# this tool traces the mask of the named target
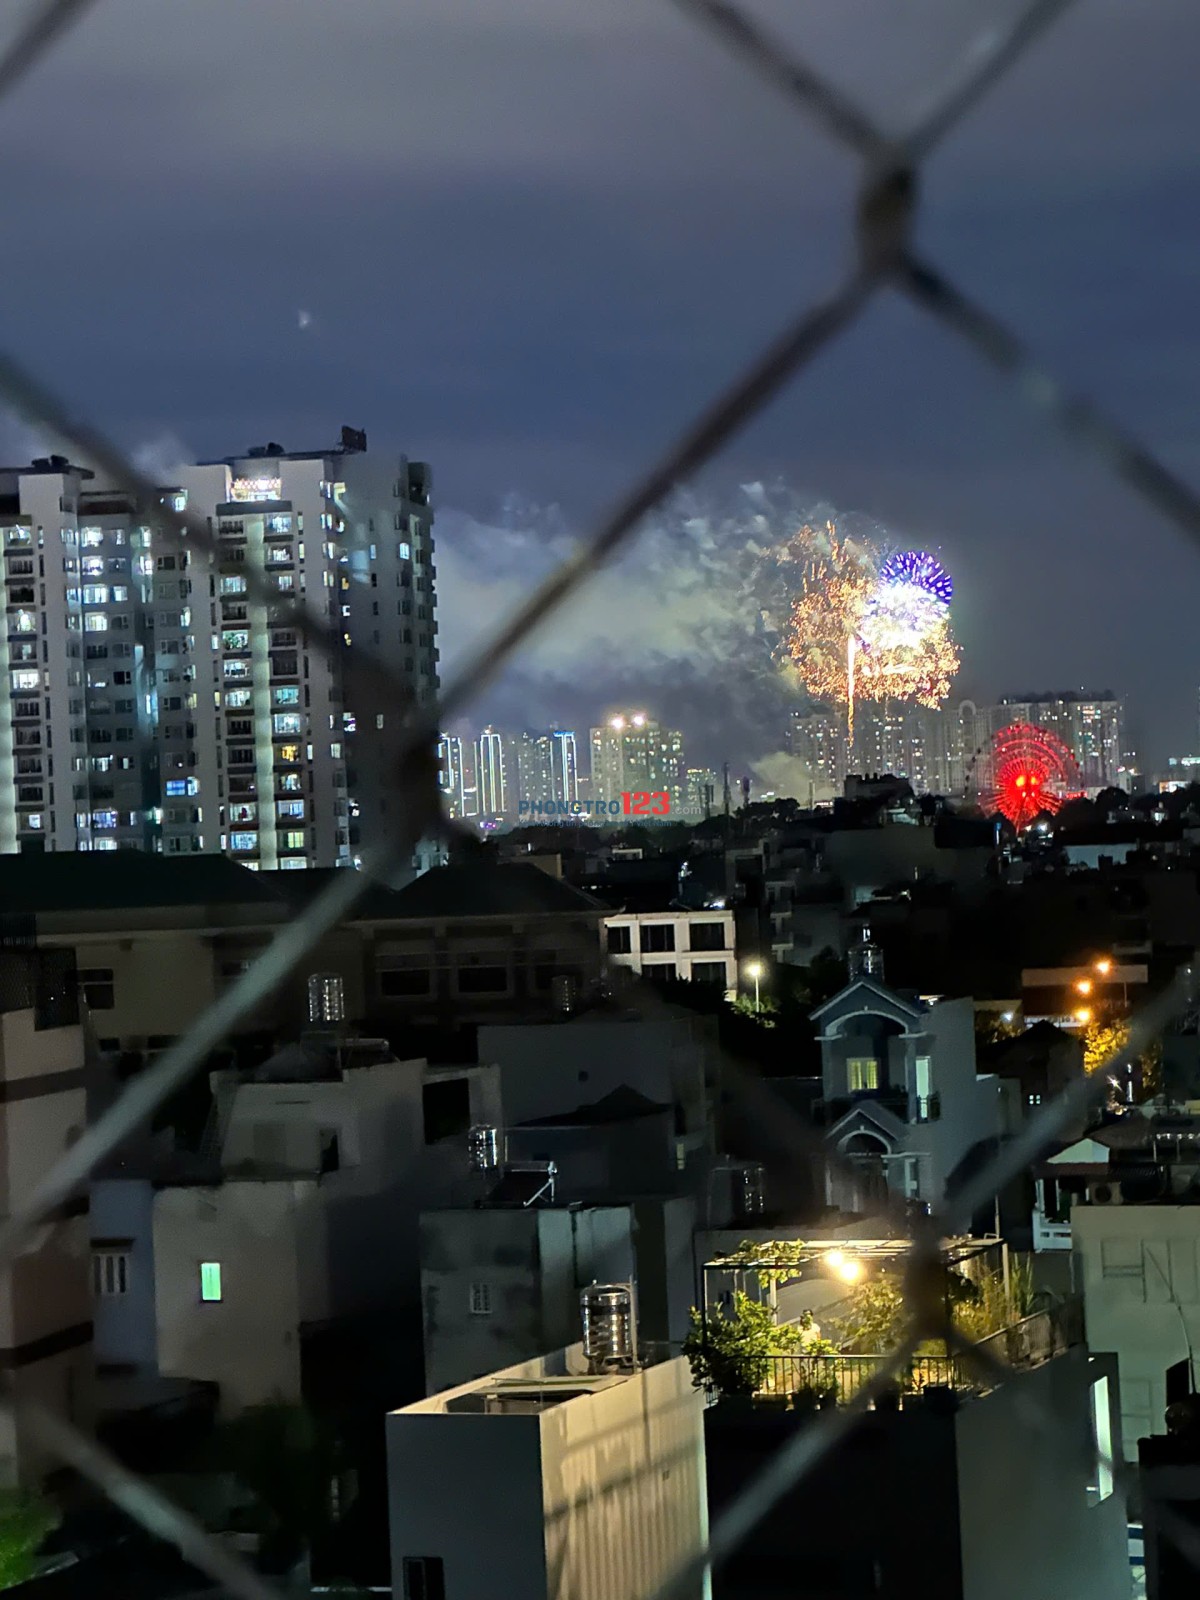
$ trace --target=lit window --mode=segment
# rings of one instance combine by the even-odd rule
[[[83,547],[97,547],[103,543],[103,530],[99,528],[85,528],[80,531],[80,542]]]
[[[246,592],[246,580],[240,577],[232,576],[222,576],[219,581],[219,592],[222,596],[229,595],[240,595]]]
[[[92,820],[95,827],[102,829],[114,829],[117,825],[117,812],[110,810],[99,810],[92,813]]]
[[[284,834],[284,848],[290,850],[303,850],[305,845],[305,835],[302,831],[290,831]]]
[[[471,1282],[469,1293],[469,1302],[470,1314],[476,1316],[490,1316],[492,1312],[492,1306],[490,1284],[486,1282]]]
[[[225,630],[221,635],[223,648],[227,650],[243,650],[249,648],[250,639],[249,630]]]
[[[87,613],[85,620],[85,631],[108,631],[109,625],[109,619],[105,614],[97,612]]]
[[[278,714],[273,717],[273,730],[275,734],[286,734],[295,735],[301,733],[301,715],[292,713]]]
[[[220,1302],[223,1298],[221,1264],[216,1262],[204,1262],[199,1265],[200,1297],[202,1302]]]
[[[282,686],[273,690],[273,700],[276,705],[299,705],[299,686]]]
[[[407,560],[411,559],[411,546],[406,542],[400,542],[398,545],[398,555],[401,560]]]
[[[106,1297],[124,1296],[128,1292],[129,1280],[129,1253],[126,1249],[100,1248],[92,1252],[92,1286],[95,1297]]]
[[[1087,1487],[1089,1503],[1096,1504],[1112,1495],[1114,1487],[1113,1437],[1109,1381],[1106,1374],[1091,1384],[1092,1429],[1095,1454],[1095,1481]]]
[[[36,690],[39,686],[39,675],[36,669],[20,669],[12,672],[11,677],[12,688],[19,690]]]
[[[304,800],[292,800],[277,802],[277,815],[281,818],[304,818]]]
[[[172,798],[185,796],[187,792],[187,780],[178,779],[176,780],[167,780],[165,786],[166,794],[168,798]]]
[[[253,832],[233,832],[231,836],[231,850],[236,851],[254,851],[257,847],[257,834]]]
[[[28,611],[17,611],[15,618],[15,631],[23,633],[31,633],[36,631],[37,621],[35,613]]]
[[[878,1063],[874,1057],[868,1058],[850,1058],[847,1062],[848,1086],[851,1093],[878,1089]]]
[[[224,697],[225,706],[231,708],[239,708],[249,706],[252,701],[252,690],[248,688],[241,688],[226,691]]]
[[[82,595],[84,604],[104,604],[108,602],[109,590],[106,585],[89,584],[83,587]]]

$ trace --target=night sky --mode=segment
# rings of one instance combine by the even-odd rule
[[[0,338],[57,390],[150,462],[234,451],[273,438],[296,450],[331,442],[344,422],[435,467],[444,665],[607,503],[716,387],[797,308],[832,285],[846,257],[856,166],[794,107],[662,0],[104,0],[0,109],[6,250]],[[799,501],[880,522],[899,542],[937,548],[956,575],[964,694],[1082,685],[1125,691],[1143,760],[1197,750],[1199,550],[1072,446],[1043,434],[1010,392],[947,333],[888,295],[706,473],[689,532],[659,527],[649,568],[631,559],[480,708],[506,720],[586,719],[629,694],[687,728],[695,757],[743,759],[778,747],[779,695],[765,695],[756,727],[753,649],[738,650],[727,584],[706,580],[707,522],[741,506],[740,485],[786,483]],[[1200,12],[1192,0],[1083,0],[944,144],[924,175],[920,246],[1027,338],[1067,383],[1087,389],[1192,482],[1199,483],[1200,310],[1194,261],[1200,230]],[[994,0],[794,0],[752,8],[898,129],[956,59]],[[4,453],[16,460],[29,442],[8,427]]]

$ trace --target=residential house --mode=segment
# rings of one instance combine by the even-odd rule
[[[9,1219],[23,1211],[47,1175],[81,1135],[86,1121],[85,1046],[73,966],[68,953],[30,948],[0,949],[0,1214]],[[90,1316],[87,1196],[66,1200],[22,1240],[13,1260],[0,1270],[0,1358],[15,1398],[39,1402],[60,1417],[86,1425],[92,1410],[92,1321]],[[0,1482],[34,1488],[55,1462],[35,1435],[6,1407],[0,1415]],[[98,1270],[110,1270],[102,1259]]]
[[[599,1371],[577,1345],[493,1373],[390,1413],[386,1418],[393,1591],[398,1600],[495,1600],[499,1595],[530,1600],[643,1600],[703,1549],[707,1539],[702,1398],[683,1359]],[[678,1591],[679,1600],[707,1600],[709,1582],[702,1577]]]
[[[996,1079],[976,1072],[973,1006],[969,998],[928,1001],[894,992],[883,983],[876,951],[876,973],[864,973],[863,945],[850,970],[859,969],[846,988],[811,1014],[819,1032],[824,1100],[817,1107],[827,1149],[842,1159],[827,1172],[827,1202],[848,1213],[871,1210],[885,1188],[923,1205],[938,1205],[972,1160],[996,1141],[1003,1127],[1001,1087]]]

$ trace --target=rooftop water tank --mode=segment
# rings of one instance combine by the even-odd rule
[[[308,1023],[315,1026],[326,1026],[343,1023],[345,1016],[344,983],[340,973],[316,973],[310,975],[307,981]]]
[[[632,1369],[636,1362],[636,1332],[632,1284],[592,1284],[581,1291],[580,1300],[583,1350],[591,1372],[597,1373],[613,1369]]]
[[[500,1165],[499,1130],[494,1124],[475,1124],[468,1131],[468,1151],[471,1171],[479,1173],[492,1173],[498,1171]]]

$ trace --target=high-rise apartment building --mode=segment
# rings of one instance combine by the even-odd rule
[[[604,725],[591,729],[591,796],[593,800],[614,802],[627,792],[668,792],[672,810],[681,810],[686,798],[685,767],[681,732],[663,729],[657,721],[642,712],[612,715]]]
[[[182,469],[159,501],[206,519],[219,545],[222,571],[195,541],[168,541],[149,507],[60,456],[0,472],[0,521],[8,621],[0,648],[11,692],[0,709],[0,850],[149,848],[171,853],[226,851],[253,868],[350,865],[362,839],[382,836],[401,816],[400,776],[386,757],[404,713],[355,668],[355,656],[313,648],[284,613],[288,603],[303,603],[342,638],[408,682],[417,706],[432,706],[438,684],[429,468],[400,457],[368,456],[364,434],[345,428],[337,448],[289,454],[275,443],[241,456]],[[253,593],[237,567],[260,568],[281,604]]]
[[[844,781],[848,771],[846,725],[845,716],[826,711],[795,709],[791,714],[788,731],[788,743],[791,754],[804,765],[808,773],[808,791],[797,798],[809,806],[827,802],[842,794]]]
[[[509,775],[507,755],[503,736],[489,727],[481,733],[478,743],[478,812],[482,817],[495,818],[504,816],[508,805]]]
[[[1124,702],[1109,691],[1089,692],[1080,690],[1003,697],[1000,703],[1009,722],[1024,721],[1053,731],[1068,745],[1077,760],[1085,789],[1094,790],[1111,786],[1124,787],[1126,767],[1124,752]]]
[[[575,732],[569,730],[555,729],[549,733],[551,786],[551,798],[571,803],[576,802],[580,798],[577,748]]]
[[[466,769],[464,759],[464,745],[461,737],[443,733],[438,741],[437,756],[439,775],[439,785],[448,814],[451,818],[460,819],[466,816],[464,797],[466,785]]]

